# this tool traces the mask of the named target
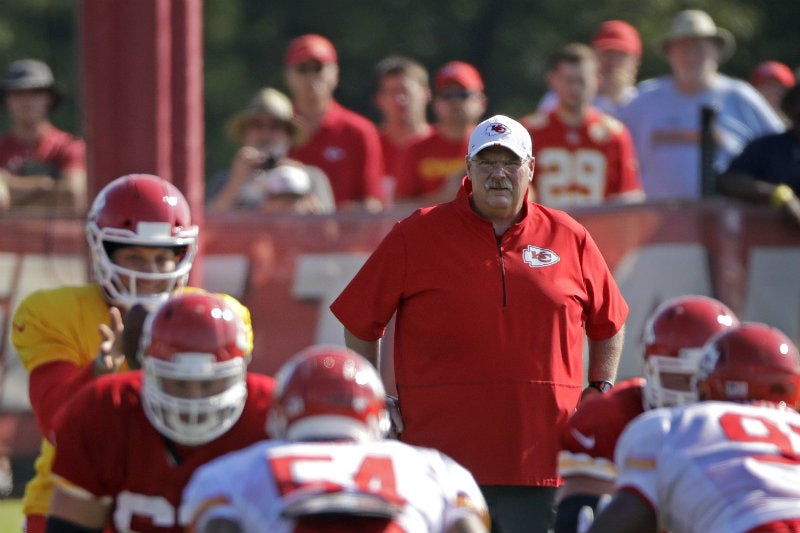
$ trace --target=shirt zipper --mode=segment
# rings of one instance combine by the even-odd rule
[[[502,306],[504,309],[507,305],[507,298],[506,285],[505,274],[504,261],[501,242],[502,242],[502,237],[495,237],[499,260],[501,280],[502,290]]]

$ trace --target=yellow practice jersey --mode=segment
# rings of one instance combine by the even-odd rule
[[[102,337],[99,331],[99,324],[110,324],[109,305],[96,283],[78,286],[67,286],[33,292],[21,301],[14,314],[12,323],[11,340],[24,367],[29,373],[43,364],[59,361],[70,362],[81,368],[88,366],[97,356]],[[26,486],[23,502],[24,515],[47,515],[53,487],[50,471],[55,450],[50,442],[43,438],[39,457],[35,463],[35,476]],[[251,349],[253,338],[252,325],[249,310],[234,298],[227,295],[219,295],[234,309],[238,310],[249,334],[248,339]],[[201,291],[202,289],[187,287],[184,291]],[[127,370],[125,363],[119,370]]]

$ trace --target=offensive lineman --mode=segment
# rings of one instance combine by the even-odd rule
[[[672,298],[662,303],[650,316],[644,329],[644,377],[631,378],[620,383],[608,394],[589,399],[580,405],[561,433],[562,450],[559,454],[558,467],[564,482],[559,492],[555,533],[576,533],[581,509],[587,506],[595,510],[602,495],[613,493],[616,470],[613,463],[614,451],[620,435],[629,422],[644,411],[660,407],[688,404],[696,401],[696,395],[691,390],[690,381],[696,372],[705,342],[715,334],[739,325],[739,321],[732,311],[720,301],[706,296],[688,295]]]
[[[590,528],[588,533],[654,533],[667,530],[673,533],[800,533],[800,414],[795,410],[800,400],[800,363],[797,349],[789,338],[777,329],[758,323],[746,323],[714,337],[706,346],[696,381],[696,389],[702,401],[692,405],[651,411],[634,420],[621,435],[615,456],[619,476],[615,496]]]
[[[291,358],[277,374],[274,400],[268,417],[270,433],[278,440],[262,442],[216,460],[197,470],[184,493],[185,509],[192,517],[189,532],[202,533],[221,531],[244,533],[354,532],[483,533],[489,514],[483,497],[471,473],[440,452],[385,439],[389,425],[384,388],[376,371],[366,359],[344,347],[312,346]]]
[[[139,356],[143,369],[104,376],[84,386],[60,412],[55,425],[56,452],[52,472],[56,484],[47,521],[47,533],[98,533],[111,521],[114,532],[182,533],[186,518],[179,513],[182,490],[197,467],[218,456],[266,438],[265,425],[274,385],[271,377],[246,371],[251,355],[247,329],[234,309],[219,296],[199,291],[173,296],[145,321]]]

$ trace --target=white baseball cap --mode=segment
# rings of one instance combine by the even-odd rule
[[[476,126],[469,139],[468,157],[472,158],[483,149],[492,146],[501,146],[510,150],[522,159],[532,157],[532,141],[529,133],[522,124],[504,115],[496,115],[485,120]]]
[[[266,173],[265,186],[266,192],[268,196],[274,196],[288,194],[303,196],[311,191],[311,183],[310,178],[306,170],[293,165],[280,165],[271,170]]]

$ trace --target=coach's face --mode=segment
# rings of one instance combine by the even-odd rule
[[[473,157],[467,159],[467,174],[472,183],[474,209],[485,218],[494,221],[506,221],[514,219],[520,212],[525,201],[528,188],[533,176],[535,160],[533,157],[522,159],[512,151],[502,146],[491,146],[482,150]]]

